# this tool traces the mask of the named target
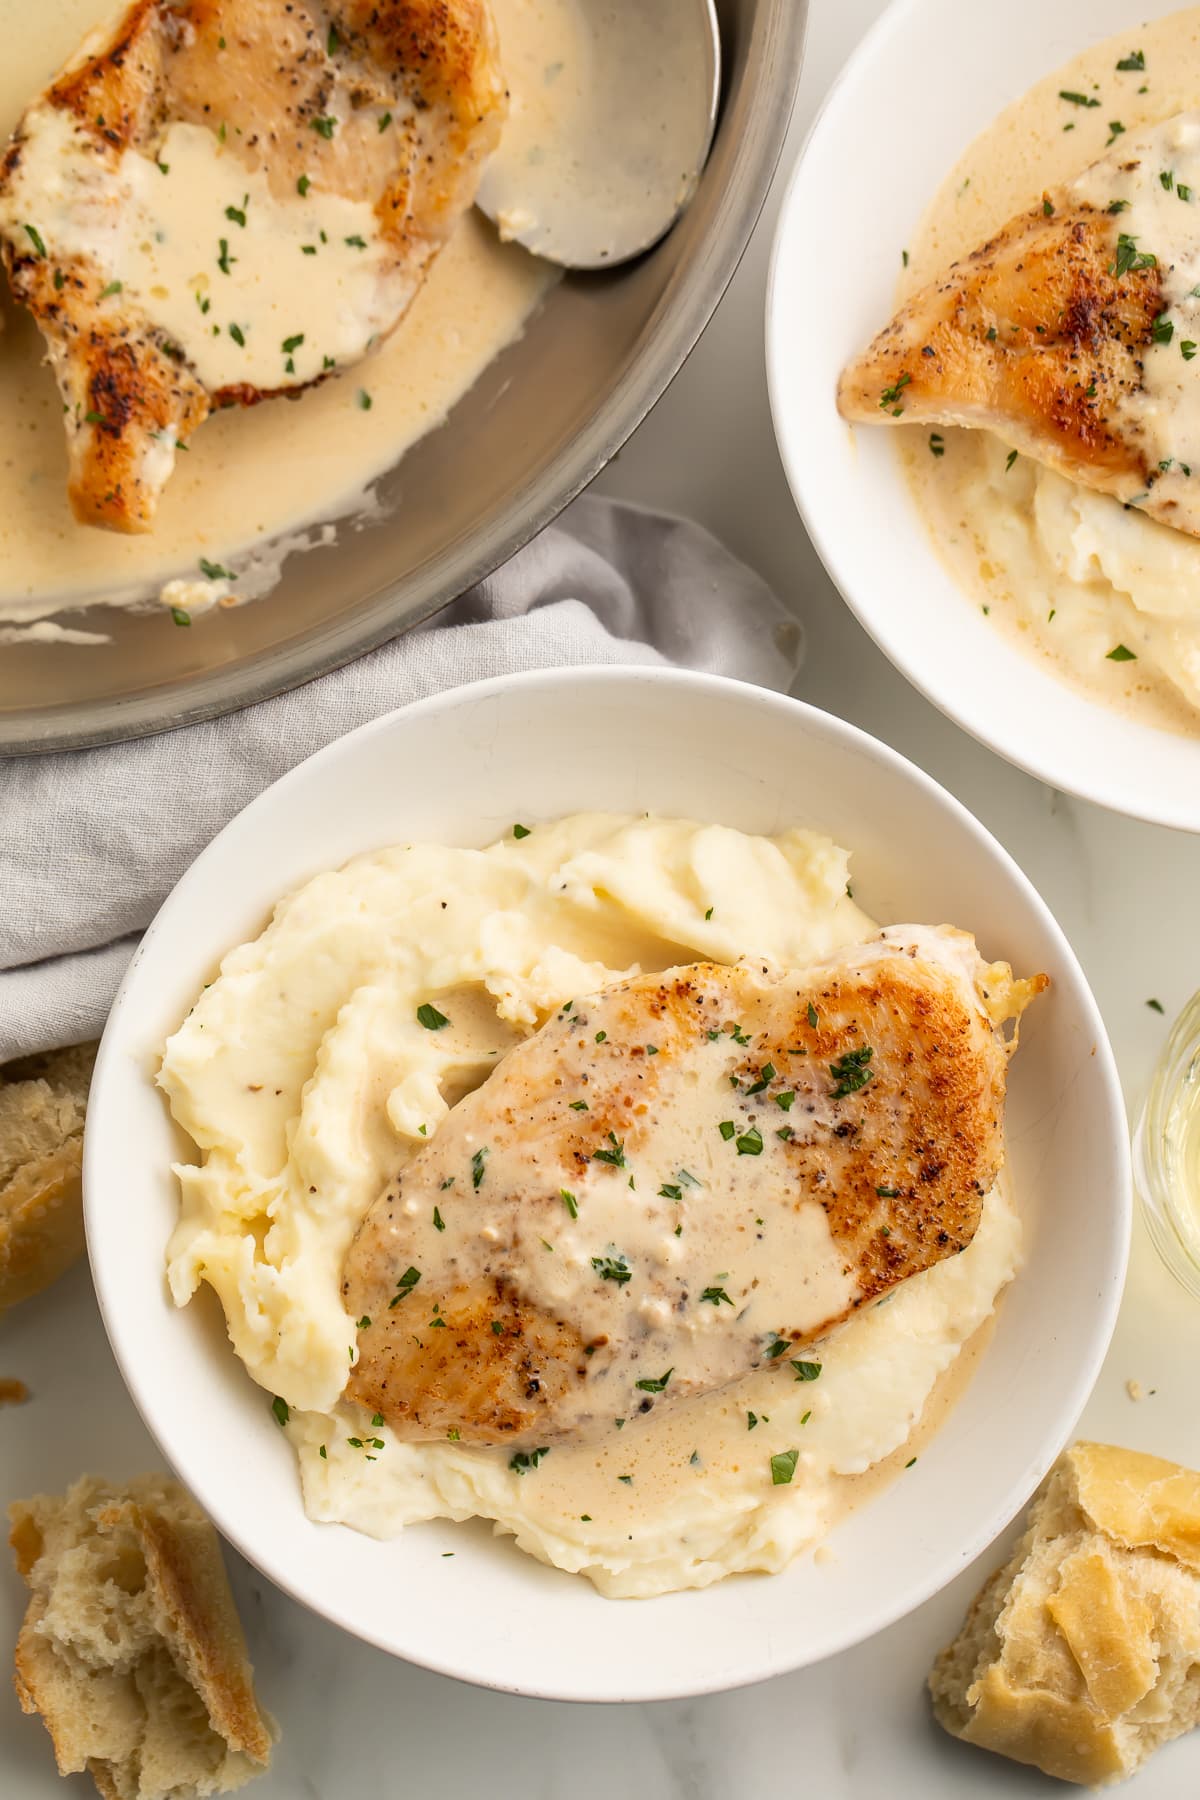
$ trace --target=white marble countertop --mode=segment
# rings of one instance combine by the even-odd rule
[[[816,1668],[757,1687],[700,1701],[605,1709],[540,1703],[473,1690],[386,1658],[311,1617],[231,1556],[233,1579],[265,1700],[285,1724],[275,1769],[249,1791],[262,1800],[342,1800],[342,1796],[520,1794],[523,1800],[607,1800],[618,1787],[646,1800],[728,1800],[729,1796],[803,1790],[826,1800],[872,1800],[885,1791],[903,1800],[1063,1794],[1059,1785],[948,1741],[930,1721],[921,1684],[934,1651],[953,1631],[990,1558],[915,1615],[857,1650]],[[603,479],[602,489],[699,517],[778,587],[808,625],[808,660],[796,692],[894,744],[957,794],[1013,853],[1054,909],[1082,959],[1114,1041],[1132,1115],[1138,1107],[1169,1021],[1200,980],[1195,944],[1200,842],[1114,817],[1055,793],[998,760],[941,717],[894,672],[861,631],[824,576],[791,504],[772,438],[762,359],[763,299],[771,233],[787,172],[830,82],[885,0],[814,0],[808,55],[788,150],[765,216],[721,312],[675,386]],[[52,1403],[0,1415],[0,1448],[6,1493],[65,1485],[83,1467],[125,1474],[159,1462],[116,1373],[82,1267],[35,1306],[17,1310],[0,1328],[0,1373],[20,1374]],[[1193,1395],[1200,1358],[1200,1310],[1160,1267],[1139,1226],[1124,1309],[1112,1351],[1083,1421],[1088,1432],[1200,1465],[1200,1412]],[[41,1723],[22,1717],[6,1681],[0,1683],[0,1793],[22,1800],[93,1791],[88,1780],[57,1781]],[[1192,1800],[1200,1787],[1200,1735],[1164,1751],[1137,1782],[1139,1800]],[[12,1643],[23,1601],[19,1582],[0,1558],[0,1644]],[[1135,1404],[1125,1390],[1131,1377],[1154,1392]],[[1151,995],[1163,1002],[1166,1019],[1146,1007]]]

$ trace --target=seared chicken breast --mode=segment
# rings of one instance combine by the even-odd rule
[[[837,397],[841,413],[851,421],[983,427],[1083,486],[1114,496],[1169,525],[1200,536],[1200,361],[1195,361],[1200,323],[1200,114],[1188,114],[1127,139],[1068,188],[1047,192],[1036,206],[913,296],[842,376]]]
[[[415,296],[432,259],[472,200],[484,161],[498,140],[507,102],[487,0],[136,0],[117,21],[94,34],[46,91],[30,101],[0,168],[0,246],[14,293],[37,317],[61,391],[69,452],[69,498],[79,520],[125,532],[147,531],[177,451],[212,409],[295,392],[357,362],[390,333]]]
[[[803,972],[699,964],[633,979],[564,1007],[453,1110],[432,1140],[369,1210],[345,1259],[343,1300],[358,1323],[358,1353],[345,1394],[382,1416],[400,1437],[535,1447],[601,1435],[632,1414],[711,1390],[763,1365],[800,1380],[812,1371],[801,1349],[859,1307],[970,1243],[1000,1164],[1010,1021],[1045,981],[1015,982],[1007,965],[985,966],[969,936],[947,929],[897,927]]]

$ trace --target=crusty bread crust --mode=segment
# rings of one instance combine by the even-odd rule
[[[254,1696],[252,1672],[214,1531],[185,1490],[162,1475],[138,1477],[122,1489],[85,1475],[62,1497],[38,1496],[11,1506],[11,1545],[31,1598],[16,1646],[14,1686],[24,1711],[41,1713],[52,1740],[60,1774],[88,1771],[104,1800],[187,1800],[240,1788],[269,1762],[274,1731]]]
[[[1131,1774],[1157,1747],[1200,1723],[1200,1474],[1154,1457],[1103,1445],[1078,1443],[1062,1456],[1033,1505],[1025,1532],[1006,1566],[994,1573],[974,1601],[959,1636],[938,1656],[928,1680],[936,1718],[951,1735],[1038,1767],[1058,1779],[1089,1785],[1114,1782]]]
[[[44,1289],[81,1254],[84,1243],[81,1184],[82,1139],[89,1082],[96,1046],[90,1044],[0,1067],[0,1311]]]

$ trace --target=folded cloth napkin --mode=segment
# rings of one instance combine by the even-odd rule
[[[387,711],[440,690],[512,671],[580,665],[674,663],[785,689],[800,665],[801,629],[760,579],[694,523],[589,496],[429,625],[305,686],[231,715],[146,739],[96,749],[0,761],[0,1061],[97,1036],[139,935],[182,872],[222,826],[267,785],[320,747]]]

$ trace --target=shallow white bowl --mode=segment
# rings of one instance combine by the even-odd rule
[[[767,302],[767,364],[776,434],[793,493],[819,556],[861,623],[900,671],[949,717],[1000,754],[1054,786],[1147,821],[1200,832],[1200,743],[1129,720],[1075,692],[987,625],[943,566],[918,515],[889,431],[849,428],[835,410],[838,372],[889,317],[902,248],[951,168],[992,118],[1043,76],[1089,45],[1128,28],[1179,9],[1178,0],[1013,0],[999,16],[961,0],[896,0],[851,58],[817,120],[793,177],[778,229]]]
[[[857,1642],[925,1600],[981,1551],[1026,1499],[1074,1426],[1110,1337],[1124,1275],[1130,1214],[1127,1133],[1111,1052],[1080,968],[1049,912],[1005,852],[958,803],[909,763],[848,725],[786,698],[715,678],[671,672],[611,669],[546,673],[474,685],[415,705],[337,741],[270,788],[221,833],[174,890],[145,937],[111,1014],[96,1067],[85,1149],[85,1204],[93,1272],[111,1342],[134,1399],[168,1459],[229,1539],[270,1578],[313,1609],[382,1648],[443,1672],[515,1692],[582,1700],[649,1700],[725,1688],[802,1666]],[[1052,975],[1053,988],[1027,1018],[1011,1084],[1009,1139],[1015,1186],[1028,1227],[1027,1265],[1003,1301],[996,1329],[966,1396],[915,1468],[834,1534],[835,1561],[639,1603],[604,1600],[584,1581],[542,1567],[478,1526],[418,1525],[387,1545],[303,1517],[293,1454],[226,1342],[215,1304],[175,1311],[164,1288],[164,1247],[178,1208],[170,1161],[186,1150],[152,1081],[161,1047],[225,952],[261,930],[276,899],[301,881],[366,849],[421,838],[483,845],[512,824],[591,808],[690,816],[767,834],[797,822],[823,828],[854,851],[855,897],[880,920],[951,921],[976,931],[985,954]]]

